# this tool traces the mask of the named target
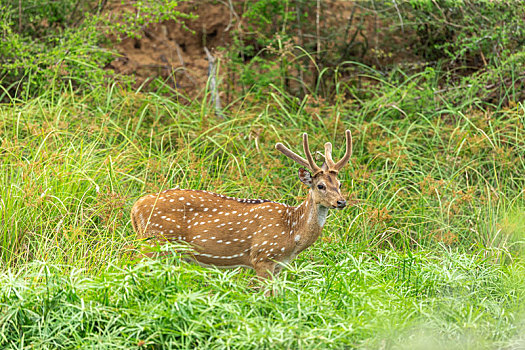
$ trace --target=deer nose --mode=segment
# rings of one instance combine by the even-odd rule
[[[346,205],[346,200],[338,200],[337,203],[338,208],[344,208]]]

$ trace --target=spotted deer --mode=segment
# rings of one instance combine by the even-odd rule
[[[339,172],[348,162],[352,153],[352,143],[351,132],[346,130],[346,153],[336,164],[331,158],[332,146],[328,141],[325,145],[325,160],[321,167],[317,166],[310,152],[307,133],[303,134],[303,146],[306,160],[280,143],[276,143],[276,149],[302,166],[298,173],[300,181],[309,187],[309,192],[305,201],[295,207],[267,200],[235,198],[200,190],[172,189],[142,197],[134,205],[131,212],[131,221],[134,229],[140,239],[149,239],[156,244],[172,241],[187,242],[193,248],[190,258],[205,266],[230,267],[243,266],[255,269],[257,276],[264,279],[278,273],[283,265],[291,261],[301,252],[313,244],[321,234],[329,209],[343,209],[347,204],[340,191],[341,184],[337,177]]]

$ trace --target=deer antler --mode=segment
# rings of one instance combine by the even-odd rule
[[[305,132],[303,135],[303,148],[306,155],[307,159],[305,159],[289,149],[281,143],[277,143],[275,147],[278,150],[286,156],[295,161],[301,165],[311,170],[314,174],[313,175],[322,169],[316,165],[309,149],[308,136]]]
[[[315,172],[316,173],[323,170],[322,169],[316,165],[314,161],[311,153],[309,148],[308,137],[307,133],[303,133],[303,148],[307,158],[310,166],[309,167],[311,171],[312,169],[313,174],[311,175],[315,176]]]
[[[309,168],[310,167],[306,159],[303,158],[292,151],[285,146],[281,143],[277,143],[275,147],[278,150],[286,156],[291,159],[295,161],[301,165],[307,168]]]
[[[345,135],[346,133],[346,149],[345,154],[337,163],[330,167],[337,171],[338,171],[347,164],[352,154],[352,138],[350,130],[346,130]],[[330,162],[331,161],[331,155],[326,159],[330,158]],[[329,148],[331,153],[331,146],[330,144]],[[327,148],[325,144],[325,146],[325,151]]]
[[[333,169],[335,165],[332,158],[332,145],[330,142],[326,142],[324,146],[325,148],[325,162],[328,169]]]
[[[350,130],[346,130],[345,134],[346,136],[346,149],[345,154],[342,159],[335,164],[332,158],[332,144],[328,142],[324,144],[325,152],[325,161],[327,168],[321,168],[316,165],[309,148],[308,136],[305,132],[303,135],[303,148],[307,159],[304,158],[296,154],[281,143],[276,143],[276,149],[283,153],[286,156],[312,171],[314,176],[318,171],[327,170],[338,171],[347,164],[352,154],[352,138]]]
[[[348,162],[350,157],[352,153],[352,139],[350,131],[346,129],[345,135],[346,133],[346,152],[342,159],[336,164],[332,158],[332,144],[329,142],[325,143],[324,148],[325,146],[325,159],[326,169],[324,170],[338,171]]]

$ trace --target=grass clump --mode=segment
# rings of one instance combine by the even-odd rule
[[[70,348],[96,345],[103,347],[206,348],[210,347],[231,348],[316,348],[361,346],[375,348],[380,346],[405,347],[406,335],[415,344],[426,336],[449,348],[476,349],[523,343],[518,322],[522,308],[519,301],[523,296],[523,280],[512,280],[523,272],[521,267],[506,268],[485,262],[481,258],[443,249],[432,252],[426,251],[408,256],[401,253],[391,252],[375,255],[353,251],[343,252],[338,262],[299,262],[274,283],[280,293],[277,297],[267,298],[260,292],[250,291],[247,275],[239,270],[227,271],[200,268],[172,258],[167,261],[147,261],[124,267],[110,265],[96,276],[80,269],[74,269],[64,275],[62,267],[43,262],[36,263],[17,273],[9,273],[2,277],[2,345],[15,347],[21,339],[37,347]]]

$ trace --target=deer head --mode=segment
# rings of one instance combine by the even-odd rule
[[[325,160],[321,167],[315,163],[309,148],[308,136],[305,132],[303,135],[303,147],[307,160],[293,152],[281,143],[276,143],[276,149],[306,168],[300,168],[298,173],[300,181],[310,188],[312,198],[314,203],[328,209],[343,209],[346,205],[346,201],[340,191],[341,184],[337,177],[339,172],[348,162],[352,153],[352,139],[350,131],[346,129],[346,152],[342,159],[335,163],[332,158],[332,144],[328,142],[324,144],[325,152]]]

